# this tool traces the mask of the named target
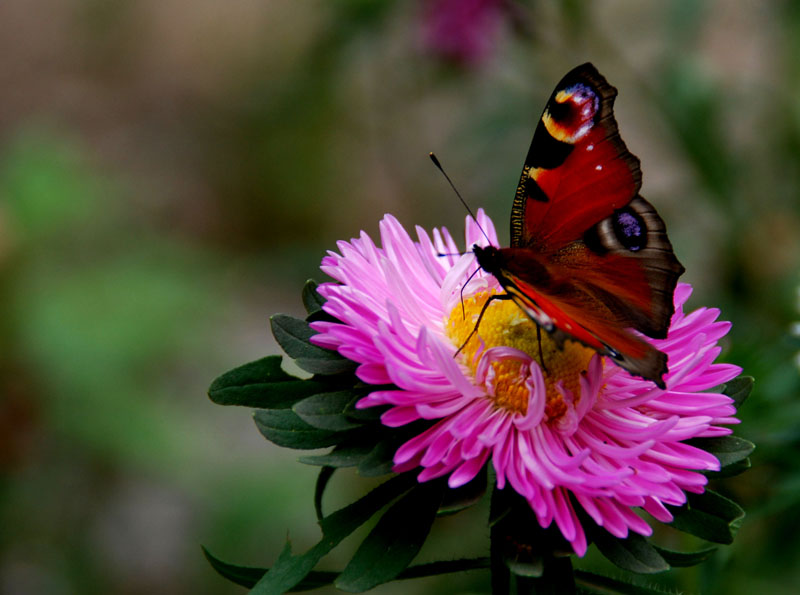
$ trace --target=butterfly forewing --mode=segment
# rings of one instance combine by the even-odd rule
[[[574,69],[563,78],[552,94],[541,117],[525,162],[512,209],[511,228],[511,245],[557,249],[577,238],[593,225],[627,204],[637,193],[641,184],[639,160],[629,152],[620,137],[612,106],[617,93],[590,63]]]

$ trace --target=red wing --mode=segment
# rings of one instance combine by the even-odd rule
[[[665,225],[653,207],[638,194],[642,179],[638,159],[629,152],[620,137],[612,106],[617,92],[588,62],[566,74],[550,97],[533,138],[512,207],[510,249],[474,249],[482,268],[493,274],[514,300],[530,317],[560,340],[571,337],[615,359],[622,368],[664,386],[662,375],[666,372],[666,355],[631,332],[630,328],[654,338],[665,338],[674,309],[673,296],[677,281],[683,270],[666,235]]]
[[[559,83],[550,98],[539,122],[528,153],[513,204],[511,222],[511,246],[533,246],[541,251],[557,250],[570,242],[581,238],[584,232],[630,202],[636,195],[641,185],[641,176],[638,159],[629,152],[619,136],[617,124],[613,114],[613,103],[617,92],[592,65],[587,63],[572,70]]]
[[[534,320],[552,333],[559,342],[566,338],[577,340],[603,354],[612,357],[622,367],[634,374],[652,380],[660,387],[664,387],[663,376],[667,371],[667,356],[628,330],[629,325],[591,290],[595,289],[589,280],[582,286],[566,282],[556,283],[543,290],[528,283],[510,273],[505,272],[503,285],[518,306]]]
[[[654,338],[665,338],[674,309],[673,293],[683,268],[673,254],[663,222],[650,204],[638,195],[630,203],[585,232],[582,240],[574,241],[553,253],[541,253],[530,247],[514,247],[498,250],[494,260],[487,263],[504,288],[533,319],[550,332],[558,330],[617,360],[620,365],[633,373],[655,381],[661,385],[667,357],[627,330],[632,328]]]

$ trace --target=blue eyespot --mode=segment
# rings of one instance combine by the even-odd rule
[[[618,241],[626,248],[632,251],[637,251],[646,246],[647,242],[647,231],[643,220],[636,212],[627,207],[616,212],[613,218],[613,228]]]

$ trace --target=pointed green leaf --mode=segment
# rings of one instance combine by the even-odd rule
[[[398,448],[407,441],[423,432],[431,426],[433,422],[425,421],[418,421],[399,428],[390,429],[382,427],[382,439],[374,445],[373,449],[360,463],[357,470],[358,474],[365,477],[375,477],[391,472],[393,465],[393,458]]]
[[[677,529],[716,543],[727,544],[731,543],[744,517],[744,510],[734,502],[710,490],[706,490],[703,494],[687,494],[687,504],[681,507],[668,506],[669,511],[673,514],[674,518],[670,525]]]
[[[398,575],[397,579],[407,579],[425,577],[481,569],[488,569],[490,566],[490,561],[488,557],[480,558],[449,560],[433,562],[411,566],[407,568]]]
[[[732,398],[734,401],[736,407],[738,410],[750,394],[754,385],[754,378],[751,376],[740,376],[728,382],[722,392]]]
[[[317,291],[318,284],[310,278],[306,283],[302,291],[302,300],[305,308],[308,314],[312,315],[322,310],[322,307],[326,301]]]
[[[520,568],[510,567],[514,575],[518,593],[561,595],[575,595],[576,589],[573,569],[570,556],[547,556],[543,558],[539,556],[539,563],[535,565],[528,564]]]
[[[345,412],[349,409],[350,403],[357,398],[357,393],[352,390],[337,391],[321,393],[307,398],[295,404],[292,408],[295,413],[308,424],[321,429],[339,431],[356,428],[362,425],[349,419]]]
[[[464,559],[440,561],[411,566],[399,574],[397,580],[427,577],[489,568],[489,558],[484,558]],[[239,566],[224,562],[213,556],[206,548],[202,547],[204,555],[213,568],[223,577],[235,583],[245,587],[252,588],[266,573],[270,569],[264,568]],[[315,571],[311,570],[300,582],[286,592],[296,592],[314,589],[332,584],[340,573],[336,571]]]
[[[270,319],[272,331],[276,340],[286,353],[295,360],[298,366],[305,370],[314,374],[333,375],[355,371],[356,363],[344,358],[334,351],[313,344],[308,341],[316,332],[311,329],[306,321],[283,314],[272,315]]]
[[[203,553],[213,568],[223,577],[235,583],[245,587],[252,588],[266,573],[270,569],[264,568],[238,566],[224,562],[214,557],[207,549],[203,547]],[[338,575],[338,572],[324,571],[310,571],[304,579],[286,592],[297,592],[311,590],[332,584]]]
[[[334,467],[323,467],[318,475],[315,485],[314,504],[317,520],[320,521],[324,518],[322,507],[322,500],[326,487],[336,470]]]
[[[654,546],[658,552],[667,562],[672,567],[687,567],[696,565],[701,563],[708,559],[717,549],[715,546],[692,552],[682,552]]]
[[[476,476],[473,480],[464,485],[457,488],[445,490],[442,502],[438,514],[443,515],[455,514],[479,502],[485,494],[487,486],[487,470],[485,466]]]
[[[686,441],[691,445],[702,449],[716,456],[720,461],[721,467],[720,471],[709,471],[703,473],[709,477],[718,478],[735,476],[751,468],[749,456],[756,447],[752,442],[733,436],[724,436],[713,438],[699,438]]]
[[[355,444],[341,444],[336,446],[331,452],[320,455],[308,455],[299,458],[299,461],[305,464],[320,466],[327,466],[339,468],[344,467],[352,467],[360,464],[373,448],[372,443],[357,443]]]
[[[288,543],[275,563],[251,591],[251,595],[271,595],[288,591],[305,578],[322,557],[387,504],[412,487],[416,482],[415,478],[409,474],[404,474],[395,477],[382,484],[357,501],[324,518],[320,523],[323,534],[322,540],[304,554],[295,556],[291,554],[291,547]]]
[[[544,561],[542,557],[537,554],[533,554],[522,559],[513,559],[507,558],[504,562],[513,575],[525,577],[541,577],[544,572]]]
[[[342,439],[342,433],[318,429],[308,424],[298,417],[292,410],[257,410],[254,416],[257,427],[265,438],[280,446],[296,449],[315,449],[334,445]]]
[[[717,479],[731,477],[741,474],[751,468],[751,462],[749,458],[744,459],[723,467],[718,471],[705,471],[702,473],[710,479]]]
[[[731,435],[722,437],[708,438],[695,438],[686,442],[691,445],[711,453],[719,459],[721,467],[723,467],[737,463],[747,458],[754,450],[755,446],[752,442]]]
[[[205,547],[201,546],[204,556],[217,573],[229,580],[237,584],[247,587],[251,587],[258,582],[268,569],[253,567],[237,566],[223,561],[213,556]]]
[[[618,593],[628,595],[675,595],[672,589],[661,588],[657,586],[644,587],[638,586],[626,581],[615,579],[581,570],[575,570],[575,576],[576,584],[579,588],[579,593],[590,595],[606,595]]]
[[[391,472],[393,465],[393,458],[398,446],[394,440],[382,440],[376,444],[369,453],[362,460],[359,464],[357,470],[358,474],[364,477],[377,477]]]
[[[441,500],[444,482],[436,481],[418,485],[403,497],[386,512],[359,547],[354,556],[336,580],[335,584],[337,588],[351,592],[361,592],[393,579],[406,568],[417,554],[428,535]]]
[[[326,586],[332,585],[338,575],[338,573],[334,571],[312,571],[307,574],[305,578],[298,583],[292,588],[287,591],[292,593],[313,590]]]
[[[267,357],[241,366],[227,372],[214,380],[207,393],[212,401],[221,405],[235,405],[266,409],[289,409],[294,403],[311,395],[325,391],[330,385],[317,380],[303,380],[287,374],[281,367],[282,356]]]
[[[378,406],[361,409],[355,408],[356,400],[351,408],[348,409],[347,413],[349,417],[359,422],[364,423],[379,421],[380,418],[391,406]],[[360,391],[360,396],[364,396],[373,391],[386,389],[387,385],[373,386],[366,387],[356,387],[355,390]]]
[[[617,566],[623,569],[642,574],[650,574],[668,570],[669,566],[654,547],[641,535],[630,532],[627,538],[623,539],[615,537],[600,527],[593,535],[594,540],[600,552],[609,560]]]

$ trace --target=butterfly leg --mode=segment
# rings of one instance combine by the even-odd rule
[[[464,298],[463,296],[464,290],[467,285],[478,272],[483,269],[479,267],[468,277],[466,281],[462,286],[460,292],[460,298],[462,309],[462,315],[465,321],[466,315],[464,303]],[[462,347],[463,350],[463,344]]]
[[[542,369],[544,373],[549,373],[544,362],[543,352],[542,347],[542,343],[541,326],[536,323],[537,339],[539,354],[539,362]]]
[[[508,294],[495,294],[490,296],[484,304],[481,310],[475,325],[473,329],[454,355],[454,359],[463,350],[466,345],[477,332],[481,321],[487,309],[492,302],[496,300],[505,300],[512,299],[512,296]],[[463,308],[463,301],[462,306]]]

